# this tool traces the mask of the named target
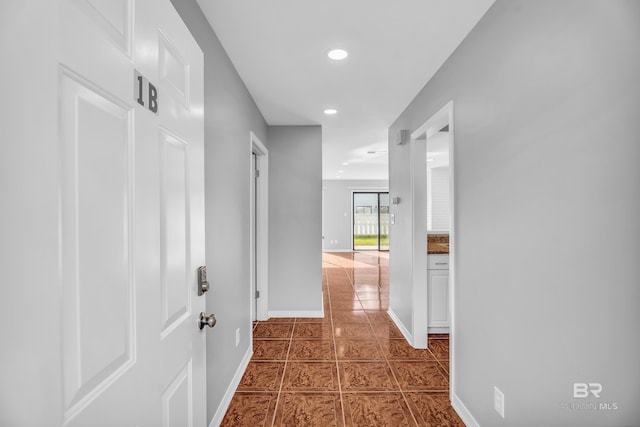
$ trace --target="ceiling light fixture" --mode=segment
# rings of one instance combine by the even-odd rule
[[[333,49],[327,53],[327,55],[330,59],[338,61],[344,59],[348,56],[348,52],[346,50],[342,49]]]
[[[325,115],[333,115],[337,114],[337,110],[336,109],[328,108],[330,109],[325,109],[324,112]]]
[[[347,166],[350,164],[347,162],[342,163],[343,166]]]

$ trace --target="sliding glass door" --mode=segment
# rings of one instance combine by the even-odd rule
[[[389,250],[389,196],[388,192],[353,192],[353,250],[379,250],[384,251]]]

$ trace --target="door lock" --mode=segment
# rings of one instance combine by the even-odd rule
[[[209,283],[207,280],[207,275],[206,266],[202,266],[198,268],[198,296],[202,295],[209,290]]]

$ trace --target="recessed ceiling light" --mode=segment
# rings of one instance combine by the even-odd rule
[[[339,170],[339,173],[343,173],[345,171],[343,170]]]
[[[336,61],[345,59],[348,55],[347,51],[343,49],[333,49],[327,53],[327,56],[331,59],[336,60]]]
[[[337,110],[336,109],[328,108],[330,109],[325,109],[324,112],[325,115],[333,115],[337,114]]]
[[[343,166],[346,166],[350,164],[347,162],[342,163]]]

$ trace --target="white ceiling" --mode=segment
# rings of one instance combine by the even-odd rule
[[[387,151],[388,128],[456,48],[495,0],[197,0],[263,115],[269,125],[323,125],[323,179],[388,179],[387,153],[367,154],[368,151]],[[325,54],[333,48],[343,48],[349,52],[349,58],[340,62],[331,61]],[[323,110],[327,108],[336,108],[339,114],[325,117]]]

